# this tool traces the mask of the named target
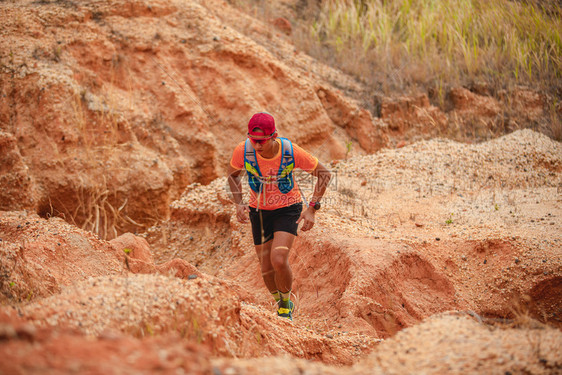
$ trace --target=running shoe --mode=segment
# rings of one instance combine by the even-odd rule
[[[294,308],[294,304],[290,299],[288,308],[280,307],[279,307],[277,311],[277,315],[281,317],[286,318],[292,321],[292,315]]]

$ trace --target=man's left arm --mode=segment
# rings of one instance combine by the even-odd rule
[[[319,202],[323,196],[330,182],[331,178],[331,172],[321,163],[319,161],[316,167],[311,174],[317,178],[317,180],[314,187],[314,191],[310,201],[311,203]],[[314,226],[316,209],[313,206],[309,205],[301,214],[300,218],[297,220],[297,224],[303,221],[303,224],[301,230],[305,231],[309,230]]]

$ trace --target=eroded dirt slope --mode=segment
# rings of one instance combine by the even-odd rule
[[[507,109],[532,124],[547,114],[542,95],[527,88],[505,95],[506,103],[493,99],[481,91],[455,87],[449,94],[451,108],[446,114],[431,104],[427,94],[393,98],[375,97],[380,110],[373,115],[343,94],[362,92],[361,84],[297,51],[270,19],[241,13],[224,1],[155,0],[85,1],[0,1],[0,359],[0,373],[198,373],[443,373],[515,373],[556,374],[562,371],[559,348],[562,343],[562,149],[560,143],[527,129],[481,144],[462,144],[443,139],[419,140],[466,129],[472,121],[482,125],[472,131],[486,135]],[[259,272],[248,229],[233,220],[223,172],[234,144],[244,138],[246,119],[263,109],[277,116],[280,133],[312,151],[336,172],[313,231],[299,236],[290,258],[295,273],[294,296],[297,306],[294,322],[277,318]],[[314,181],[299,174],[304,196],[309,198]]]
[[[124,232],[138,230],[168,217],[170,203],[192,182],[208,183],[223,172],[233,139],[242,139],[248,119],[256,112],[265,110],[277,117],[279,131],[304,145],[327,141],[324,159],[343,158],[347,137],[362,135],[359,150],[373,151],[386,144],[387,139],[370,114],[322,79],[278,59],[265,48],[221,21],[209,9],[226,8],[233,17],[243,15],[223,1],[202,2],[185,0],[82,2],[36,1],[4,1],[0,6],[1,29],[0,48],[0,142],[3,152],[0,173],[0,208],[7,210],[29,209],[43,216],[60,216],[72,223],[100,234],[104,238],[113,238]],[[331,98],[329,105],[322,98],[327,95]],[[254,20],[264,29],[264,23]]]
[[[193,184],[171,207],[173,218],[140,237],[128,234],[108,243],[57,218],[47,220],[24,212],[2,212],[0,223],[3,273],[3,298],[0,351],[14,359],[1,368],[18,373],[80,370],[103,371],[108,365],[91,359],[107,357],[114,373],[183,368],[198,373],[258,373],[264,369],[282,373],[301,371],[313,373],[409,373],[414,370],[437,374],[446,371],[469,373],[498,372],[550,374],[560,372],[562,361],[557,350],[562,342],[559,295],[562,276],[560,183],[561,145],[533,131],[522,131],[479,145],[465,145],[437,139],[337,164],[338,180],[331,189],[313,232],[300,235],[290,256],[295,275],[294,296],[298,306],[293,323],[277,317],[262,282],[247,226],[233,221],[224,179],[217,179],[207,186]],[[51,279],[34,270],[39,258],[50,267]],[[140,362],[114,346],[121,345],[136,351]],[[76,347],[90,341],[89,349],[62,351],[68,345]],[[73,246],[77,241],[89,244],[87,255]],[[463,161],[463,168],[456,168],[449,160]],[[69,261],[74,272],[64,271]],[[476,171],[486,178],[473,178]],[[372,188],[366,181],[378,181]],[[31,352],[37,360],[28,361]]]
[[[389,145],[402,145],[441,134],[471,134],[481,138],[497,132],[499,124],[506,130],[543,122],[550,114],[545,96],[525,87],[506,94],[504,102],[490,97],[481,89],[455,88],[449,93],[450,109],[445,112],[431,103],[428,92],[390,98],[365,90],[361,83],[337,70],[324,65],[296,49],[287,33],[304,4],[293,1],[281,2],[272,15],[245,14],[225,0],[182,0],[58,1],[0,1],[0,210],[28,209],[44,217],[58,216],[107,240],[129,231],[138,233],[170,216],[169,206],[191,182],[208,183],[223,174],[234,143],[244,139],[246,123],[254,112],[266,110],[275,116],[280,133],[307,148],[314,148],[323,162],[374,152]],[[349,96],[364,98],[368,111]],[[278,28],[281,16],[284,23],[289,29]],[[504,118],[508,111],[517,122]]]
[[[562,363],[557,349],[562,342],[560,291],[562,275],[560,177],[561,145],[533,131],[520,131],[480,145],[466,145],[444,140],[432,140],[335,164],[336,180],[328,193],[313,232],[299,235],[290,258],[295,275],[294,298],[298,306],[293,323],[277,317],[262,281],[247,227],[233,220],[224,178],[207,185],[192,184],[171,207],[172,219],[139,236],[127,234],[108,243],[57,218],[45,219],[23,212],[1,212],[0,223],[3,298],[0,351],[14,359],[2,369],[22,373],[76,369],[100,371],[107,365],[91,361],[92,356],[109,357],[113,372],[181,368],[196,372],[257,373],[264,369],[284,373],[300,370],[313,373],[409,373],[414,368],[431,374],[447,371],[471,373],[494,372],[559,373]],[[115,361],[115,354],[105,354],[118,344],[137,351],[144,362]],[[62,347],[93,341],[89,349],[61,352]],[[30,351],[39,359],[32,363],[27,359]],[[303,195],[311,194],[302,183]],[[162,353],[155,358],[154,346]],[[38,265],[49,265],[43,273]]]

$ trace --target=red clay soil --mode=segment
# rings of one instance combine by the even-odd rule
[[[362,172],[342,177],[326,197],[326,205],[312,232],[300,234],[290,256],[295,278],[294,299],[298,307],[293,322],[277,317],[261,277],[247,226],[236,223],[222,179],[190,187],[171,207],[173,219],[152,228],[142,236],[126,234],[108,243],[55,217],[47,220],[25,212],[1,212],[3,320],[0,351],[14,359],[2,369],[24,373],[52,370],[106,371],[103,363],[93,364],[93,352],[76,350],[58,354],[67,344],[93,341],[100,346],[99,359],[104,358],[108,338],[152,358],[154,345],[178,360],[137,362],[132,367],[124,360],[112,372],[129,371],[188,366],[182,359],[202,356],[196,366],[203,373],[213,371],[254,373],[264,366],[272,371],[301,369],[321,373],[339,372],[410,373],[415,369],[434,374],[444,371],[475,373],[500,372],[559,373],[562,363],[558,348],[562,342],[560,300],[562,261],[559,248],[562,209],[554,187],[540,176],[553,165],[559,165],[560,145],[537,133],[524,131],[477,146],[448,143],[449,155],[440,152],[443,141],[423,143],[367,157],[359,157],[341,165]],[[413,180],[393,188],[398,174],[425,173],[421,160],[430,160],[434,167],[453,157],[465,161],[464,173],[472,174],[472,163],[494,179],[511,172],[513,184],[522,177],[533,187],[524,189],[509,184],[493,189],[481,187],[477,196],[446,179],[449,174],[445,166],[433,175],[434,190]],[[370,168],[383,168],[378,174],[380,190],[367,199],[361,174]],[[519,151],[512,149],[511,160],[525,160],[526,171],[510,164],[502,170],[503,149],[512,143],[526,145]],[[489,202],[493,195],[498,203],[481,211],[479,202]],[[498,160],[477,161],[491,149]],[[38,359],[39,371],[29,359],[30,349]],[[461,215],[446,216],[453,206]],[[419,159],[403,158],[414,151]],[[449,189],[454,185],[458,188],[452,196]]]
[[[451,90],[451,110],[445,113],[431,104],[426,93],[381,99],[381,113],[376,118],[344,93],[362,91],[361,84],[295,50],[289,39],[290,1],[279,2],[279,14],[261,21],[220,1],[159,0],[56,2],[25,0],[0,3],[0,200],[0,374],[132,373],[275,374],[443,374],[562,374],[562,198],[562,145],[540,133],[525,129],[479,144],[463,144],[435,136],[475,120],[488,131],[510,102],[514,111],[529,109],[526,120],[537,121],[545,116],[543,96],[529,89],[519,90],[505,103],[476,88]],[[224,173],[233,146],[244,138],[246,119],[258,110],[269,110],[278,120],[279,132],[317,155],[334,174],[312,231],[299,234],[289,258],[294,274],[293,298],[297,306],[293,322],[276,316],[271,297],[263,285],[248,226],[236,222]],[[312,193],[312,180],[299,174],[299,185],[306,200]]]
[[[278,18],[298,19],[293,9],[300,8],[293,0],[276,3],[279,14],[255,18],[220,0],[200,2],[185,0],[121,0],[108,3],[24,0],[0,2],[0,62],[0,149],[0,210],[29,210],[43,217],[59,216],[108,240],[126,232],[141,232],[170,216],[170,206],[192,182],[207,184],[224,173],[234,142],[244,137],[246,123],[254,112],[266,110],[275,116],[280,134],[315,152],[324,162],[374,152],[388,146],[407,144],[445,134],[466,133],[477,123],[476,133],[489,134],[495,124],[508,121],[499,117],[508,112],[521,124],[534,124],[551,121],[544,96],[527,87],[505,92],[506,101],[494,100],[482,87],[451,89],[451,111],[445,112],[431,104],[427,93],[393,97],[377,95],[381,113],[372,114],[345,93],[366,97],[373,97],[358,81],[298,51],[287,36],[276,28]]]

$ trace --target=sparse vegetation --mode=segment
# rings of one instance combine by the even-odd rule
[[[348,158],[348,156],[351,151],[353,146],[353,142],[350,140],[346,142],[346,149],[345,160],[349,159]]]
[[[562,93],[562,9],[557,1],[459,0],[434,1],[430,0],[349,0],[343,1],[326,0],[319,2],[300,2],[297,6],[298,19],[294,24],[293,41],[296,47],[323,62],[338,68],[362,81],[367,86],[362,98],[364,106],[377,114],[377,103],[373,99],[373,92],[388,95],[420,90],[429,93],[434,104],[446,110],[448,89],[456,86],[483,87],[491,95],[500,97],[502,92],[524,85],[545,94],[546,107],[553,108],[551,118],[542,124],[544,132],[556,140],[561,140],[562,121],[560,117],[559,104]],[[273,13],[263,1],[252,0],[236,4],[246,10],[252,5],[266,15]],[[494,131],[496,136],[512,130],[499,120]],[[537,126],[531,122],[519,126]]]
[[[476,1],[449,0],[437,2],[427,0],[414,2],[410,0],[382,1],[367,0],[357,1],[331,1],[323,1],[318,16],[310,25],[311,34],[323,47],[323,51],[333,56],[334,63],[371,83],[380,85],[383,90],[396,89],[401,90],[412,84],[431,85],[439,88],[444,84],[481,80],[492,83],[506,82],[532,84],[540,83],[546,87],[557,89],[562,69],[562,47],[560,9],[556,2],[512,1],[502,0]]]

